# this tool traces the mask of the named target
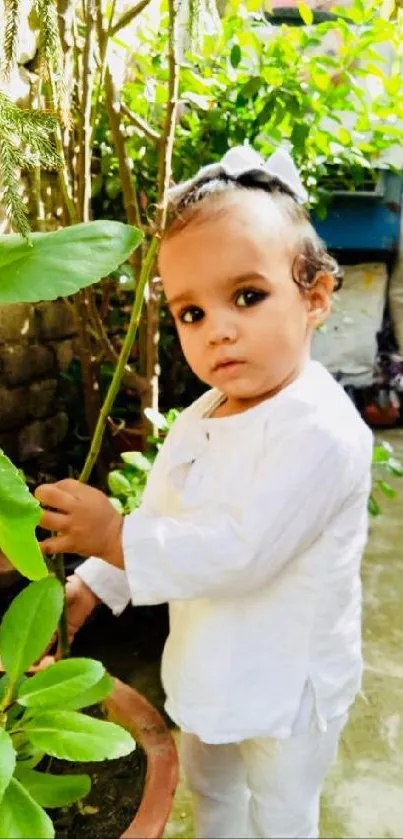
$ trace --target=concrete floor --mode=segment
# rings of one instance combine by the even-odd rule
[[[328,779],[323,799],[321,836],[325,839],[350,839],[380,837],[384,839],[396,839],[403,835],[403,505],[403,479],[400,479],[400,496],[394,500],[381,499],[382,515],[371,522],[371,533],[363,569],[364,595],[365,606],[364,615],[365,673],[363,695],[358,698],[351,714],[350,721],[344,734],[337,763]],[[191,797],[183,777],[176,793],[173,811],[165,833],[165,839],[190,839],[194,836]],[[393,445],[396,456],[403,460],[403,431],[394,431],[379,435],[381,439],[388,439]]]

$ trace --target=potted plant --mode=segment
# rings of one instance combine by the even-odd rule
[[[40,518],[40,506],[30,493],[22,475],[4,454],[0,451],[0,547],[16,569],[33,582],[14,600],[4,618],[0,633],[0,652],[5,672],[0,681],[0,836],[7,838],[50,837],[56,835],[46,808],[69,806],[88,793],[91,782],[87,774],[54,775],[43,762],[44,758],[79,761],[102,761],[125,757],[134,749],[134,734],[143,746],[147,760],[147,773],[142,801],[134,819],[134,807],[126,836],[160,837],[167,818],[177,778],[177,759],[173,741],[157,712],[138,693],[108,676],[100,662],[89,659],[62,660],[33,675],[28,672],[47,646],[63,613],[63,588],[55,573],[63,574],[59,566],[47,568],[34,532]],[[115,222],[100,221],[74,226],[51,233],[38,233],[25,240],[16,234],[0,238],[0,303],[48,300],[74,293],[105,275],[123,262],[140,242],[142,236],[135,228]],[[81,713],[81,709],[103,701],[111,719],[98,719]]]

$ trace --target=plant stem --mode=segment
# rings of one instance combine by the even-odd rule
[[[117,365],[104,402],[102,406],[88,455],[80,476],[79,480],[84,483],[88,480],[98,456],[105,430],[108,417],[120,388],[125,369],[136,334],[143,304],[145,289],[149,281],[154,265],[159,244],[159,240],[156,236],[150,244],[142,266],[136,292],[135,298],[127,333],[122,347]]]
[[[59,622],[58,627],[59,645],[61,658],[67,658],[70,654],[70,647],[68,633],[68,625],[66,599],[64,598],[62,613]],[[54,573],[56,577],[65,589],[66,578],[65,573],[64,559],[62,554],[58,555],[54,555],[52,559]]]

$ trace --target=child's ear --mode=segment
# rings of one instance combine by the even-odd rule
[[[317,327],[326,320],[330,313],[332,301],[332,294],[334,287],[334,278],[326,272],[318,272],[315,278],[314,283],[308,292],[308,302],[309,300],[308,314],[312,327]]]

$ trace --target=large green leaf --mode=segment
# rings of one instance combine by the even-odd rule
[[[24,683],[17,697],[17,701],[22,705],[33,708],[54,708],[60,706],[61,709],[65,709],[65,703],[92,687],[104,676],[104,667],[99,661],[78,658],[56,662],[45,670],[39,672]]]
[[[33,497],[20,473],[0,448],[0,547],[13,565],[24,575],[31,579],[36,580],[46,576],[48,571],[35,535],[35,529],[39,522],[41,515],[40,503]]]
[[[142,235],[140,231],[133,227],[116,221],[98,220],[93,222],[75,225],[47,233],[33,233],[31,236],[32,246],[19,236],[13,234],[0,237],[0,304],[16,302],[34,302],[54,299],[73,294],[99,280],[110,273],[126,260],[141,241]]]
[[[0,728],[0,811],[1,809],[1,801],[13,775],[16,761],[16,755],[11,738],[7,732],[4,729]]]
[[[135,747],[135,742],[127,731],[116,724],[95,719],[73,711],[49,711],[37,716],[25,724],[25,730],[34,746],[57,758],[76,761],[100,761],[122,757],[130,753]]]
[[[0,839],[53,839],[55,833],[53,825],[49,817],[16,779],[12,778],[3,798],[0,809]]]
[[[50,808],[67,806],[82,798],[88,794],[91,788],[91,780],[89,776],[84,774],[78,775],[61,775],[61,776],[38,772],[28,769],[23,769],[17,768],[16,776],[32,798],[42,807]]]
[[[102,701],[113,692],[114,684],[113,678],[107,673],[94,685],[82,693],[63,703],[63,710],[78,710],[83,708],[87,708]]]
[[[33,663],[39,659],[54,634],[63,606],[63,588],[57,579],[50,576],[42,580],[30,584],[15,598],[4,616],[0,629],[0,656],[6,671],[13,682],[23,674]]]

